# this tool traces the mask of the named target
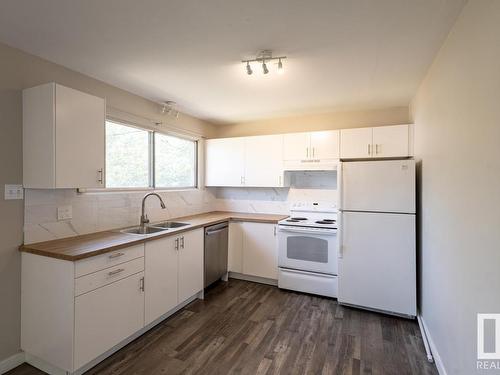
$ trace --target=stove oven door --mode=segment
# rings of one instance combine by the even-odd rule
[[[279,250],[278,263],[279,267],[305,271],[315,272],[333,275],[337,275],[337,230],[333,229],[308,228],[304,227],[287,226],[280,225],[278,229],[278,236]]]

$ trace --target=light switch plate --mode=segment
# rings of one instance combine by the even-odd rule
[[[7,200],[19,200],[23,199],[24,195],[24,193],[22,185],[12,184],[5,184],[4,199]]]
[[[63,220],[67,220],[72,219],[72,207],[71,205],[68,205],[64,206],[59,206],[57,209],[57,218],[59,221]]]

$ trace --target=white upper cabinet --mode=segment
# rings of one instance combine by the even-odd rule
[[[284,135],[284,160],[300,160],[305,161],[327,159],[339,159],[339,131],[335,130],[331,131],[323,131],[303,133],[293,133]]]
[[[391,126],[377,127],[373,128],[373,157],[400,157],[409,156],[409,125],[397,125],[395,126]]]
[[[206,141],[205,164],[205,186],[244,186],[245,160],[245,143],[244,138],[223,138],[219,139],[211,139]]]
[[[283,135],[278,135],[245,137],[214,139],[206,141],[205,186],[241,186],[264,187],[283,187]]]
[[[314,132],[310,133],[310,146],[312,155],[309,156],[313,159],[339,159],[339,130],[333,130],[331,131],[322,131]]]
[[[369,128],[347,129],[341,129],[340,156],[343,159],[389,158],[394,157],[405,157],[409,156],[409,144],[410,140],[409,125],[397,125],[393,126],[388,126]]]
[[[300,160],[309,158],[310,137],[310,133],[292,133],[284,135],[284,151],[283,156],[284,160]]]
[[[360,128],[358,129],[345,129],[341,130],[341,135],[340,158],[371,158],[371,152],[373,139],[373,135],[372,128]]]
[[[49,83],[32,88],[23,91],[23,183],[25,188],[95,188],[104,187],[105,143],[105,100],[101,98],[53,83]]]
[[[271,135],[269,136],[255,136],[245,138],[245,166],[244,185],[254,187],[279,187],[283,186],[283,135]]]

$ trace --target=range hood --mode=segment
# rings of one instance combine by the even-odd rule
[[[339,163],[339,159],[307,159],[303,160],[284,160],[284,171],[326,171],[337,170]]]

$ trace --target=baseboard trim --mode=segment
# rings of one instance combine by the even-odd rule
[[[447,372],[445,368],[436,346],[433,340],[429,330],[422,316],[420,314],[418,321],[421,324],[420,329],[423,330],[428,342],[433,359],[437,369],[440,375],[447,375]]]
[[[237,279],[254,282],[270,285],[275,286],[279,285],[278,284],[278,280],[261,277],[242,274],[241,273],[233,272],[229,271],[228,276],[230,278]]]
[[[0,374],[3,374],[9,371],[25,362],[25,354],[24,352],[20,352],[11,356],[0,361]]]
[[[29,353],[26,353],[25,358],[26,362],[32,366],[48,374],[53,375],[66,375],[70,373],[57,367],[52,365],[44,360],[36,356]]]

